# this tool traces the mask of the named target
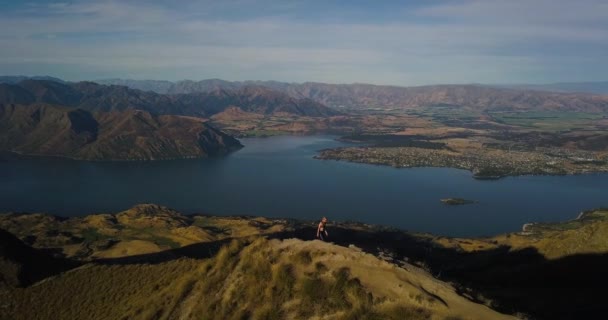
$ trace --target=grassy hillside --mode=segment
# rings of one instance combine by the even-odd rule
[[[528,248],[534,248],[547,259],[556,259],[577,254],[591,254],[608,252],[608,208],[602,208],[584,212],[576,219],[564,222],[548,223],[531,223],[524,226],[522,232],[499,235],[491,238],[479,239],[436,238],[435,241],[443,246],[455,248],[468,252],[491,250],[503,247],[509,247],[511,251],[522,250]]]
[[[354,250],[316,241],[306,242],[299,240],[267,240],[260,238],[250,243],[246,241],[234,241],[220,249],[213,258],[202,260],[180,259],[158,264],[99,265],[90,264],[26,288],[15,289],[2,299],[6,303],[0,311],[0,317],[16,319],[250,319],[316,318],[321,319],[510,319],[484,306],[473,303],[455,293],[452,287],[434,279],[427,273],[417,268],[398,268],[371,255]]]
[[[0,227],[16,235],[24,241],[36,248],[52,249],[61,252],[64,256],[81,260],[89,260],[99,258],[110,258],[158,252],[201,242],[206,242],[279,232],[285,229],[287,222],[283,220],[273,220],[262,218],[195,216],[185,216],[172,209],[152,204],[143,204],[115,214],[95,214],[82,217],[75,217],[67,219],[43,214],[0,214]]]
[[[114,214],[97,214],[84,217],[60,218],[42,214],[0,214],[0,228],[6,229],[37,249],[89,264],[45,280],[26,288],[5,290],[8,303],[0,304],[0,310],[8,316],[33,314],[42,318],[78,318],[87,313],[103,319],[128,318],[217,318],[224,319],[249,318],[272,319],[323,316],[329,319],[397,319],[402,313],[414,319],[472,318],[493,319],[496,315],[479,317],[491,309],[529,319],[565,319],[588,318],[595,314],[607,312],[602,293],[608,282],[604,274],[608,264],[608,209],[589,210],[572,221],[526,225],[523,231],[487,238],[462,239],[411,233],[385,227],[353,223],[333,223],[329,226],[334,244],[312,241],[315,231],[313,222],[247,217],[184,216],[169,208],[147,204]],[[66,305],[56,311],[52,305]],[[64,292],[78,292],[66,296]]]

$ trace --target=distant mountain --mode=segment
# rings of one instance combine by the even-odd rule
[[[216,79],[197,81],[186,80],[173,83],[168,81],[110,79],[98,81],[109,85],[100,85],[92,82],[68,83],[26,80],[14,85],[34,94],[34,100],[38,102],[53,103],[59,102],[56,90],[63,84],[64,98],[74,98],[80,95],[75,101],[60,100],[66,103],[90,110],[106,110],[136,108],[158,113],[203,116],[211,116],[230,107],[240,107],[243,111],[268,114],[274,112],[286,112],[308,116],[326,116],[335,113],[323,106],[355,108],[394,108],[403,109],[423,107],[447,106],[496,111],[539,110],[608,112],[608,96],[597,95],[587,92],[602,92],[604,86],[608,88],[608,82],[563,84],[513,87],[496,87],[481,85],[442,85],[411,87],[385,86],[365,84],[290,83],[271,81],[251,81],[233,82]],[[16,89],[10,92],[5,88],[0,87],[0,101],[32,100],[30,96]],[[43,82],[47,90],[39,88]],[[565,91],[589,91],[585,92],[569,92]]]
[[[543,91],[565,92],[576,93],[588,93],[597,94],[608,95],[608,81],[604,81],[602,82],[567,82],[563,83],[543,84],[528,84],[506,85],[502,87],[506,87],[520,89],[538,90]]]
[[[228,81],[220,79],[206,79],[198,81],[190,80],[184,80],[173,82],[158,80],[135,80],[113,79],[105,79],[103,80],[95,80],[96,83],[107,85],[123,85],[135,89],[146,91],[151,91],[163,94],[178,94],[205,93],[220,90],[237,90],[247,86],[264,87],[283,92],[289,92],[288,88],[292,86],[297,86],[300,84],[274,81],[260,81],[256,80],[244,81]],[[295,94],[294,98],[302,98],[303,96]]]
[[[329,106],[342,106],[350,108],[398,108],[402,109],[439,106],[461,107],[479,110],[563,110],[595,112],[608,112],[608,97],[585,94],[570,94],[523,90],[493,88],[475,85],[443,85],[412,87],[380,86],[365,84],[342,84],[304,83],[283,85],[271,84],[273,89],[282,91],[292,96],[309,98]]]
[[[134,89],[145,91],[150,91],[162,94],[166,94],[169,90],[175,84],[173,82],[162,80],[139,80],[117,79],[104,79],[102,80],[95,80],[94,82],[104,85],[112,85],[125,86]]]
[[[336,114],[336,112],[317,102],[306,98],[295,98],[283,93],[259,86],[248,86],[232,89],[216,89],[209,91],[184,94],[174,94],[166,95],[115,85],[101,85],[93,82],[63,83],[51,81],[26,80],[15,84],[0,84],[0,103],[10,103],[23,104],[42,103],[83,109],[90,111],[120,111],[130,109],[144,110],[156,114],[166,114],[209,117],[230,107],[238,107],[245,111],[263,114],[288,113],[296,115],[317,117]]]
[[[332,107],[363,108],[411,108],[439,106],[463,107],[479,110],[554,110],[567,111],[604,112],[608,111],[608,97],[583,93],[548,92],[523,88],[501,88],[479,85],[442,85],[411,87],[387,86],[364,84],[330,84],[309,82],[305,83],[288,83],[272,81],[254,81],[232,82],[215,79],[198,81],[182,81],[174,83],[168,88],[167,92],[184,94],[201,93],[207,93],[220,90],[239,90],[248,86],[264,87],[286,94],[295,99],[310,99],[322,104]]]
[[[79,159],[98,160],[157,159],[199,157],[222,153],[241,146],[238,141],[203,122],[199,117],[210,117],[237,108],[243,112],[261,116],[270,115],[291,115],[313,117],[324,117],[338,113],[321,104],[306,98],[297,98],[260,86],[247,86],[235,89],[216,89],[211,91],[186,94],[161,94],[115,85],[102,85],[91,82],[65,83],[53,81],[27,79],[16,84],[0,83],[0,150],[9,151],[32,155],[62,156]]]
[[[124,86],[106,86],[91,82],[67,83],[61,83],[52,81],[26,80],[15,84],[0,84],[0,103],[10,103],[25,104],[38,103],[49,104],[73,108],[79,108],[91,111],[121,111],[129,109],[143,110],[159,114],[186,114],[191,115],[192,112],[187,112],[184,107],[166,96],[151,92],[146,92],[129,88]]]
[[[186,94],[193,93],[208,92],[220,89],[226,89],[235,90],[247,85],[249,82],[232,82],[219,79],[208,79],[199,81],[185,80],[174,82],[159,80],[141,80],[119,79],[103,79],[101,80],[95,80],[96,83],[107,85],[119,85],[144,91],[151,91],[162,94]]]
[[[246,86],[236,89],[215,89],[211,91],[178,95],[172,96],[184,106],[188,106],[188,110],[197,110],[197,106],[204,111],[204,115],[209,116],[220,113],[231,107],[237,107],[246,112],[261,114],[271,114],[284,113],[307,116],[318,117],[323,117],[337,114],[337,112],[330,109],[324,105],[311,99],[305,98],[294,98],[284,93],[260,86]]]
[[[20,75],[16,76],[0,76],[0,83],[6,83],[15,84],[25,80],[40,80],[53,81],[63,83],[65,83],[65,81],[61,79],[49,76],[25,76]]]
[[[0,229],[0,290],[3,287],[21,287],[29,285],[52,275],[74,267],[78,264],[61,258],[56,258],[45,252],[39,249],[35,249],[27,245],[12,234],[4,230]]]
[[[235,90],[243,87],[248,84],[245,82],[232,82],[219,79],[209,79],[205,80],[197,81],[187,80],[179,81],[175,83],[168,89],[167,93],[178,94],[185,94],[199,92],[206,92],[215,91],[220,89],[229,90]]]
[[[96,160],[146,160],[199,157],[224,153],[242,146],[237,140],[195,118],[170,115],[155,115],[145,111],[131,109],[122,111],[100,112],[93,112],[85,110],[53,106],[47,104],[37,103],[32,105],[0,104],[0,150],[30,155],[63,156],[77,159]]]

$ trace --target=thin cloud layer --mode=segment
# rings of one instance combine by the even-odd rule
[[[231,80],[270,79],[286,81],[357,82],[407,85],[481,82],[486,83],[579,81],[606,80],[608,50],[608,4],[598,0],[572,1],[557,0],[513,1],[413,1],[406,4],[388,2],[364,4],[355,1],[345,7],[330,1],[239,1],[152,2],[148,1],[90,1],[21,3],[9,1],[0,2],[0,74],[49,74],[74,80],[110,77],[166,79],[173,80],[185,79],[222,78]]]

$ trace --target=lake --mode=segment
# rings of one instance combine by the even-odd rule
[[[85,162],[52,158],[4,159],[0,162],[0,212],[43,212],[66,216],[119,211],[139,203],[156,203],[174,208],[184,213],[203,213],[217,215],[255,215],[307,219],[317,219],[325,215],[331,220],[349,220],[393,226],[408,230],[451,236],[480,236],[520,230],[524,222],[559,221],[575,218],[580,211],[608,205],[608,174],[595,174],[572,176],[533,176],[511,177],[493,181],[473,179],[469,171],[444,168],[421,168],[405,169],[312,159],[319,149],[345,145],[329,136],[279,137],[241,139],[244,148],[227,156],[208,159],[147,162]],[[460,206],[445,206],[439,200],[448,197],[458,197],[480,201],[475,204]]]

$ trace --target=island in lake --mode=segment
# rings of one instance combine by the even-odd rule
[[[445,198],[440,200],[443,204],[450,205],[459,205],[472,204],[477,202],[473,200],[471,200],[461,198]]]

